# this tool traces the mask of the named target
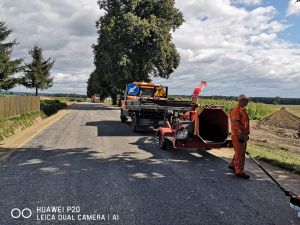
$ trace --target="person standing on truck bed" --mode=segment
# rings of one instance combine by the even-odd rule
[[[230,165],[229,164],[229,169],[233,170],[237,176],[243,178],[248,179],[251,177],[244,173],[245,155],[246,154],[247,142],[249,139],[250,130],[249,121],[249,117],[247,112],[245,108],[248,104],[250,98],[243,94],[238,97],[238,105],[230,111],[231,129],[231,134],[232,142],[234,149],[234,156]]]

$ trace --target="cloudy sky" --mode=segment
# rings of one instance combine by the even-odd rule
[[[267,96],[300,97],[300,3],[295,4],[295,0],[176,0],[176,5],[183,13],[186,21],[179,30],[174,33],[173,37],[182,59],[181,64],[170,80],[155,79],[155,81],[169,86],[171,94],[190,94],[195,86],[203,80],[207,81],[208,86],[204,93],[206,95],[237,95],[241,93],[245,93],[251,96]],[[55,93],[86,93],[86,82],[90,73],[93,69],[93,56],[91,45],[96,42],[97,35],[94,24],[98,17],[104,14],[99,9],[95,0],[0,0],[0,20],[4,20],[15,32],[11,35],[12,39],[16,38],[20,44],[14,50],[13,57],[25,57],[26,62],[30,60],[27,56],[28,50],[36,43],[45,49],[45,56],[52,57],[57,61],[53,70],[54,80],[54,86],[46,92]],[[15,91],[31,91],[22,87],[16,87]]]

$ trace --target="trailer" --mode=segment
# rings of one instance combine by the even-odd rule
[[[157,128],[163,126],[168,114],[172,113],[175,111],[182,111],[191,110],[194,106],[190,101],[186,101],[176,100],[168,98],[168,88],[160,85],[156,85],[151,83],[135,82],[134,83],[127,85],[124,95],[125,96],[123,100],[121,100],[121,111],[120,116],[121,122],[125,123],[131,117],[131,127],[133,132],[138,132],[146,128],[150,127]]]

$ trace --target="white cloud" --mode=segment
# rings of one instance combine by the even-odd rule
[[[172,74],[170,80],[154,79],[170,87],[170,92],[174,94],[190,94],[197,83],[203,80],[208,81],[208,87],[203,94],[218,95],[237,95],[243,92],[253,96],[278,96],[300,97],[300,47],[294,43],[288,42],[280,38],[280,32],[284,32],[289,25],[281,22],[276,17],[278,13],[273,6],[262,7],[260,0],[176,0],[176,5],[184,14],[186,21],[180,29],[174,33],[174,41],[181,55],[182,61],[180,66],[176,72]],[[96,42],[97,36],[95,26],[95,22],[102,13],[99,9],[95,0],[54,0],[44,1],[22,0],[0,0],[0,19],[4,19],[14,31],[12,38],[16,38],[21,43],[14,51],[14,57],[24,57],[33,44],[38,44],[44,48],[46,57],[52,56],[56,61],[53,72],[54,76],[54,86],[48,92],[56,92],[85,93],[87,76],[93,69],[93,56],[91,45]],[[243,6],[251,5],[252,10],[248,9]],[[288,13],[294,15],[294,9]]]
[[[300,2],[297,2],[296,4],[296,0],[290,0],[286,14],[287,16],[296,15],[300,15]]]
[[[25,57],[25,61],[30,61],[28,54],[28,50],[36,43],[44,49],[45,57],[52,57],[56,61],[52,72],[55,78],[53,87],[49,92],[72,92],[86,93],[85,87],[88,76],[93,69],[93,55],[91,45],[96,42],[97,35],[95,25],[96,20],[104,13],[100,11],[96,0],[66,0],[62,1],[58,0],[41,1],[17,0],[13,1],[7,0],[1,0],[0,5],[0,19],[4,19],[8,26],[14,30],[11,36],[12,40],[15,37],[20,44],[14,49],[13,57]],[[57,80],[56,76],[61,77],[60,73],[66,75],[63,80]],[[76,79],[84,74],[85,80]],[[76,80],[79,85],[74,85]],[[73,83],[69,82],[73,79]],[[71,90],[73,86],[74,90]]]
[[[208,81],[208,87],[204,93],[211,95],[237,95],[240,93],[246,93],[253,96],[281,96],[300,97],[298,90],[300,89],[300,48],[293,43],[289,43],[279,38],[278,33],[284,31],[288,25],[282,23],[276,20],[277,11],[273,6],[263,7],[258,7],[253,10],[247,10],[243,8],[239,8],[224,0],[206,1],[203,0],[191,1],[187,4],[182,0],[178,0],[177,4],[186,16],[186,22],[174,35],[174,39],[182,58],[182,62],[179,68],[174,74],[168,82],[158,78],[158,81],[170,86],[170,91],[179,94],[190,94],[197,83],[203,80]],[[203,15],[207,18],[202,21]]]
[[[231,0],[232,3],[236,3],[250,5],[256,5],[261,4],[262,0]]]

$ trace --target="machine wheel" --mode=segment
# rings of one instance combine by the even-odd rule
[[[164,139],[163,140],[163,136],[160,132],[159,135],[159,147],[164,150],[166,150],[166,143]]]

